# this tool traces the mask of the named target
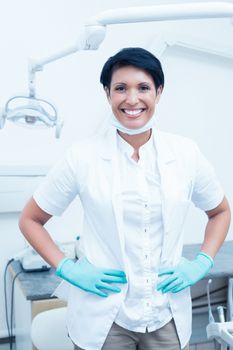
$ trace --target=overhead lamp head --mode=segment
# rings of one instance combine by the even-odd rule
[[[0,116],[0,128],[3,128],[6,120],[13,122],[20,126],[28,127],[35,128],[56,127],[56,137],[59,138],[61,130],[63,123],[60,121],[58,119],[56,108],[49,102],[45,100],[33,97],[23,96],[14,96],[7,101],[5,108],[2,112]]]

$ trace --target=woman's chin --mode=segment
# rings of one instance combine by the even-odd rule
[[[144,123],[136,121],[133,121],[125,123],[124,124],[122,123],[123,126],[129,129],[135,130],[133,129],[139,129],[145,126],[146,123]]]

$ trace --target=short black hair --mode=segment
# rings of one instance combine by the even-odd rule
[[[160,61],[150,52],[142,48],[138,47],[131,47],[127,48],[123,48],[113,56],[112,56],[107,60],[102,69],[100,77],[100,82],[104,88],[110,88],[112,77],[113,72],[117,69],[126,66],[133,66],[137,68],[141,69],[148,73],[153,79],[155,85],[156,91],[160,86],[164,87],[164,75]]]

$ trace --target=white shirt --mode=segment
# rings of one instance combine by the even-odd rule
[[[168,301],[167,295],[157,291],[156,288],[158,281],[158,277],[157,273],[160,263],[163,235],[163,228],[161,204],[161,197],[160,178],[157,166],[155,145],[154,145],[152,136],[147,143],[140,147],[139,152],[139,160],[137,162],[131,158],[134,151],[133,147],[118,135],[118,147],[119,167],[121,174],[121,182],[123,206],[123,212],[125,243],[125,250],[129,273],[128,278],[129,288],[125,299],[114,322],[127,329],[138,332],[153,331],[160,328],[170,321],[172,316]]]
[[[129,270],[125,248],[123,205],[117,143],[116,129],[111,127],[100,135],[80,141],[67,152],[66,157],[53,168],[34,194],[34,198],[40,208],[52,215],[61,215],[75,196],[79,196],[85,213],[82,237],[84,252],[87,259],[96,266],[125,271],[128,279]],[[206,211],[217,207],[223,199],[224,194],[212,167],[202,154],[196,144],[188,138],[158,131],[154,127],[152,135],[157,151],[157,161],[159,172],[161,176],[161,198],[162,204],[163,238],[160,264],[160,268],[178,265],[182,255],[184,232],[183,228],[186,215],[191,201],[199,208]],[[67,320],[67,326],[70,337],[79,347],[88,350],[101,350],[107,335],[127,295],[129,284],[121,285],[121,293],[110,293],[106,299],[92,293],[88,293],[64,281],[58,289],[56,295],[59,296],[59,292],[66,291],[68,295]],[[188,343],[191,333],[191,320],[192,314],[190,290],[187,288],[178,293],[168,293],[169,302],[182,349]]]

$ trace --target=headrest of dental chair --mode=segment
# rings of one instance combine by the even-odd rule
[[[38,350],[73,350],[74,346],[72,342],[68,336],[65,319],[66,317],[66,307],[58,308],[42,312],[38,314],[33,318],[31,328],[31,338],[34,345]]]

